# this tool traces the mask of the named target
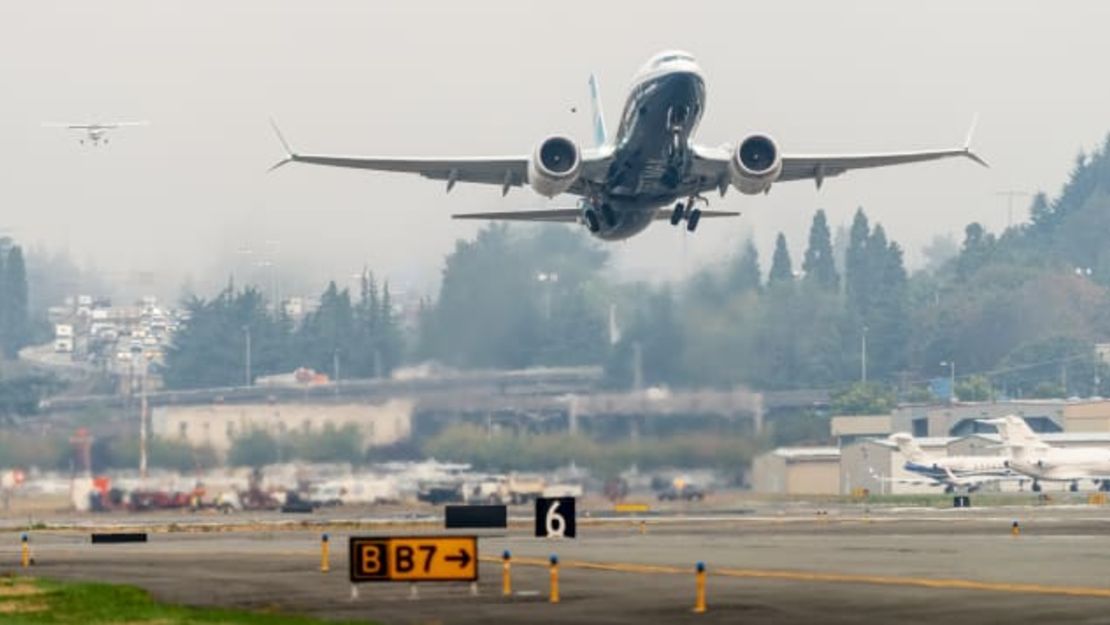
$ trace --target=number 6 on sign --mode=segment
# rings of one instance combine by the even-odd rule
[[[536,501],[535,536],[551,538],[576,537],[575,497],[545,498],[540,497]]]

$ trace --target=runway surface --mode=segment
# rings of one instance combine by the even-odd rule
[[[222,605],[303,613],[334,618],[366,618],[388,623],[586,622],[615,623],[654,622],[836,623],[869,622],[934,623],[947,619],[961,623],[1110,622],[1110,509],[1084,506],[986,508],[967,510],[889,508],[872,514],[857,506],[843,506],[823,515],[803,508],[782,514],[746,513],[654,517],[641,528],[640,519],[582,519],[578,538],[553,541],[530,537],[530,528],[514,527],[505,535],[481,537],[481,580],[475,597],[468,584],[420,584],[414,600],[408,584],[361,584],[353,601],[346,566],[346,536],[388,534],[389,528],[331,529],[331,572],[319,572],[319,529],[267,529],[264,524],[228,532],[201,525],[197,531],[152,531],[148,544],[91,545],[86,530],[33,531],[34,576],[124,582],[150,589],[159,599],[198,605]],[[709,568],[708,613],[693,615],[695,561],[705,561]],[[0,532],[0,572],[18,572],[18,534]],[[554,552],[560,557],[561,603],[549,604],[547,557]],[[507,548],[513,553],[513,597],[502,598],[500,554]],[[433,526],[404,526],[403,533],[440,533]],[[1013,537],[1010,525],[1018,519],[1021,534]]]

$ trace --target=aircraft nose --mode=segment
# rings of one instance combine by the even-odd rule
[[[704,89],[704,81],[701,75],[696,71],[682,69],[671,73],[666,77],[665,82],[668,88],[678,91],[684,92],[692,96],[700,92]]]

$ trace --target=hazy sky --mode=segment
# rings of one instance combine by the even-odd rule
[[[785,230],[797,261],[813,209],[825,208],[834,225],[847,222],[860,204],[907,248],[910,261],[935,233],[956,232],[975,219],[995,229],[1006,224],[1006,201],[995,193],[1005,189],[1058,191],[1079,149],[1097,147],[1110,128],[1110,89],[1104,81],[1110,2],[985,1],[731,2],[389,2],[303,0],[5,2],[0,9],[0,134],[8,143],[0,155],[0,228],[26,243],[46,245],[115,272],[152,271],[172,294],[187,274],[200,286],[275,253],[282,270],[317,280],[347,278],[365,264],[409,287],[431,291],[454,239],[473,235],[479,225],[450,221],[451,212],[539,207],[544,202],[525,188],[501,198],[499,188],[460,184],[447,196],[442,183],[411,176],[296,166],[265,172],[283,154],[266,123],[274,115],[298,150],[383,155],[524,154],[551,132],[567,132],[586,145],[590,137],[585,104],[587,75],[598,73],[609,126],[615,127],[629,79],[646,58],[665,48],[693,51],[708,76],[708,105],[696,139],[709,145],[729,142],[757,129],[772,134],[786,152],[891,150],[960,145],[974,112],[981,115],[974,145],[993,167],[987,171],[962,160],[851,174],[828,181],[819,193],[806,181],[776,186],[769,196],[749,197],[733,192],[712,206],[744,211],[741,220],[704,222],[694,237],[663,223],[615,247],[617,266],[628,275],[673,278],[701,264],[718,262],[753,230],[767,263],[774,232]],[[43,121],[118,120],[150,120],[150,127],[117,131],[106,148],[79,146],[73,132],[40,127]]]

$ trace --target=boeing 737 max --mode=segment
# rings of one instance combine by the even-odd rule
[[[635,76],[614,138],[607,135],[595,77],[589,82],[593,113],[594,149],[582,150],[576,142],[566,136],[551,136],[541,141],[531,155],[451,158],[427,157],[405,158],[298,154],[277,132],[288,155],[271,169],[290,162],[373,170],[413,173],[444,181],[449,192],[458,181],[500,186],[503,196],[511,187],[527,185],[546,198],[566,193],[581,197],[577,208],[462,214],[455,218],[581,223],[594,235],[605,240],[622,240],[643,231],[654,219],[669,219],[673,226],[684,221],[688,231],[694,231],[702,217],[736,216],[736,212],[703,210],[697,206],[709,203],[702,194],[716,190],[723,196],[730,186],[747,195],[767,193],[774,183],[812,179],[819,189],[824,180],[850,170],[903,164],[961,156],[986,165],[969,147],[970,139],[960,148],[861,154],[785,154],[768,134],[752,134],[734,144],[708,148],[691,142],[707,102],[704,75],[691,54],[672,50],[654,56]]]

